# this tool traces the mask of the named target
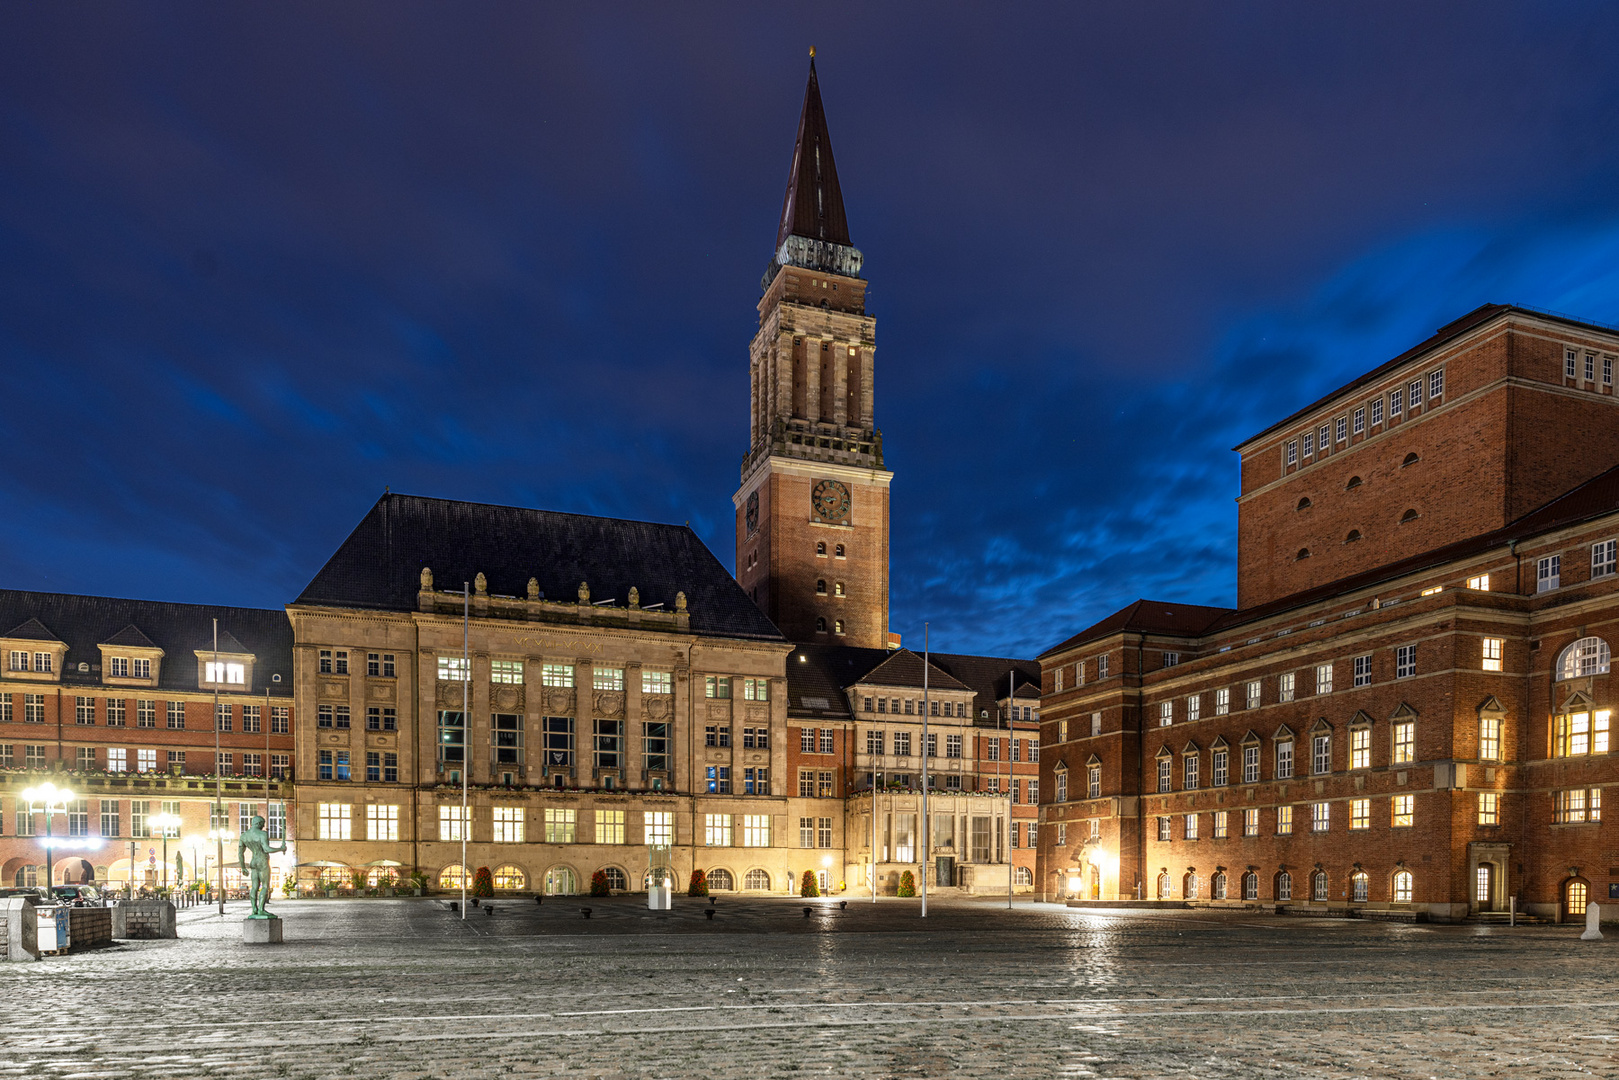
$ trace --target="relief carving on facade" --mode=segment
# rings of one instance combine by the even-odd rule
[[[556,715],[562,715],[571,714],[574,710],[574,690],[559,688],[553,688],[546,691],[545,698],[545,706],[549,714]]]
[[[662,695],[647,695],[642,697],[642,712],[643,718],[656,721],[666,720],[672,712],[669,698]]]
[[[341,699],[347,697],[347,687],[346,682],[331,680],[322,680],[319,689],[320,697]]]
[[[382,682],[373,682],[368,684],[367,691],[368,700],[379,701],[393,701],[395,697],[395,687],[392,683]]]
[[[770,717],[769,706],[761,704],[757,705],[751,704],[746,707],[746,719],[751,722],[767,723]]]
[[[731,714],[729,705],[711,702],[708,707],[708,718],[716,720],[728,720]]]
[[[449,709],[460,707],[463,701],[463,693],[462,684],[458,682],[441,681],[436,684],[436,704],[441,708]]]
[[[595,693],[594,702],[594,715],[612,718],[620,718],[624,715],[625,697],[623,691],[601,691]]]
[[[497,711],[508,713],[524,711],[525,705],[525,695],[524,688],[515,686],[505,685],[493,688],[491,705]]]

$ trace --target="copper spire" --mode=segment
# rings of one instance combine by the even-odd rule
[[[790,235],[841,245],[850,245],[847,223],[817,78],[812,47],[809,76],[776,243],[778,250]]]

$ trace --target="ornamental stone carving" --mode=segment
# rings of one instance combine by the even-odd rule
[[[493,691],[491,704],[497,711],[506,712],[515,712],[524,710],[524,691],[521,687],[506,685],[496,687]]]
[[[485,576],[481,571],[475,575],[474,584],[475,593],[480,596],[487,596],[487,581]]]
[[[458,707],[462,704],[463,698],[462,684],[455,682],[439,682],[437,685],[436,702],[439,707],[444,708]]]
[[[320,685],[320,697],[341,698],[347,697],[347,687],[345,683],[333,680],[323,680]]]
[[[682,591],[678,591],[676,597],[676,601],[675,608],[677,612],[687,612],[687,601],[686,594]]]
[[[746,719],[753,722],[768,722],[769,718],[769,709],[768,705],[748,705],[746,708]]]
[[[622,691],[601,691],[595,693],[593,715],[611,718],[621,718],[624,712],[625,696]]]
[[[667,719],[671,711],[668,699],[660,695],[648,695],[642,697],[642,711],[643,717],[650,720],[659,721]]]
[[[631,586],[628,592],[628,606],[631,608],[638,608],[640,605],[638,588]]]
[[[420,573],[420,587],[421,591],[432,591],[434,582],[433,574],[430,568],[424,567]]]
[[[367,685],[367,696],[369,700],[389,702],[395,700],[395,688],[392,683],[377,682]]]
[[[708,715],[710,719],[719,720],[726,720],[730,718],[730,710],[728,705],[714,703],[710,703],[708,709]]]
[[[545,695],[545,705],[548,712],[554,715],[559,715],[572,713],[574,708],[574,693],[571,689],[557,688],[550,688]]]
[[[527,587],[527,596],[530,601],[537,601],[540,597],[540,589],[536,578],[532,577],[528,580]]]
[[[577,594],[579,603],[584,604],[588,603],[590,599],[590,590],[586,581],[581,581],[579,585]]]

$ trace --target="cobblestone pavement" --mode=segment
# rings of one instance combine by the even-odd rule
[[[0,1077],[586,1078],[823,1076],[844,1077],[1513,1077],[1619,1076],[1619,935],[1586,944],[1575,927],[1429,927],[1187,911],[1082,912],[1038,903],[934,902],[924,923],[914,901],[848,902],[719,899],[711,922],[698,901],[679,899],[674,913],[647,913],[642,899],[550,900],[543,906],[507,900],[463,920],[438,900],[281,901],[286,945],[244,947],[236,909],[223,922],[207,908],[181,912],[180,941],[131,942],[76,956],[0,966],[5,1005]]]

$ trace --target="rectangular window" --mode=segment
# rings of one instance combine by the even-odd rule
[[[748,678],[743,680],[744,700],[755,701],[769,701],[769,679]]]
[[[1091,799],[1101,798],[1101,766],[1093,765],[1087,768],[1087,797]]]
[[[75,723],[79,725],[94,725],[96,717],[95,699],[93,697],[79,696],[75,698]]]
[[[1478,796],[1478,825],[1483,826],[1495,826],[1499,824],[1499,794],[1494,792],[1480,792]]]
[[[1305,432],[1302,438],[1303,446],[1303,455],[1310,458],[1314,453],[1314,436],[1313,432]]]
[[[1098,679],[1107,678],[1109,674],[1109,656],[1105,654],[1097,657],[1097,671]]]
[[[1296,440],[1289,440],[1286,444],[1286,465],[1290,467],[1296,465],[1298,460],[1298,444]]]
[[[437,657],[437,677],[439,681],[466,682],[470,677],[470,668],[468,660],[458,656],[442,656]]]
[[[156,701],[136,699],[137,727],[149,729],[156,727]],[[9,705],[9,697],[6,701]]]
[[[1243,836],[1248,837],[1256,837],[1259,833],[1259,811],[1256,807],[1242,810],[1243,818]]]
[[[116,677],[125,678],[129,677],[129,659],[122,657],[111,657],[109,660],[109,670],[108,674],[112,677]]]
[[[806,849],[813,849],[816,845],[816,820],[812,817],[799,817],[799,847]]]
[[[607,692],[615,692],[624,690],[624,669],[617,667],[609,667],[595,666],[593,670],[593,690]]]
[[[1172,775],[1172,769],[1171,758],[1167,754],[1157,760],[1157,790],[1161,793],[1171,791]],[[1064,783],[1066,773],[1058,773],[1059,788]],[[1066,801],[1062,798],[1057,801]]]
[[[1215,691],[1215,701],[1214,714],[1218,716],[1224,715],[1228,715],[1230,711],[1230,688],[1220,688]]]
[[[1350,830],[1365,830],[1370,828],[1370,799],[1362,798],[1351,800]]]
[[[1355,410],[1353,416],[1353,434],[1357,436],[1364,434],[1365,429],[1366,409],[1362,407]]]
[[[1389,397],[1389,415],[1391,420],[1401,415],[1403,411],[1403,392],[1397,389],[1390,392]]]
[[[1485,716],[1480,718],[1480,736],[1479,755],[1482,760],[1500,760],[1501,728],[1502,722],[1500,717]]]
[[[576,842],[577,822],[577,809],[569,807],[565,808],[552,807],[544,809],[543,818],[546,844],[572,844]]]
[[[1170,726],[1173,722],[1173,706],[1172,702],[1166,701],[1160,703],[1158,707],[1159,716],[1158,719],[1159,726]]]
[[[866,753],[870,755],[884,755],[885,737],[883,730],[867,730],[866,735]]]
[[[571,665],[563,664],[548,663],[542,665],[541,679],[543,687],[569,689],[574,687],[574,669]]]
[[[1212,763],[1211,774],[1213,786],[1218,787],[1225,787],[1228,783],[1229,767],[1228,769],[1229,752],[1225,749],[1218,749],[1211,752]]]
[[[1490,578],[1488,574],[1484,574],[1468,578],[1466,582],[1466,588],[1479,591],[1490,591]]]
[[[491,736],[493,747],[494,762],[498,765],[521,765],[524,760],[524,741],[523,716],[519,714],[497,714],[491,716]]]
[[[759,815],[742,815],[742,838],[744,847],[770,847],[770,815],[761,814]]]
[[[1587,352],[1584,356],[1584,381],[1591,382],[1595,382],[1595,354]]]
[[[1330,427],[1327,425],[1322,425],[1319,429],[1319,454],[1324,455],[1328,452],[1329,444]]]
[[[642,668],[642,694],[670,694],[674,691],[672,683],[673,677],[672,672],[667,671]]]
[[[711,699],[729,699],[731,695],[731,682],[728,677],[718,676],[705,676],[705,697]]]
[[[1423,384],[1420,379],[1410,383],[1408,387],[1409,405],[1412,410],[1415,410],[1421,403],[1423,399],[1422,393],[1423,389]]]
[[[270,768],[272,778],[284,779],[289,777],[291,771],[290,754],[284,753],[272,753]]]
[[[1162,663],[1164,667],[1178,666],[1180,655],[1178,652],[1165,651],[1162,655]]]
[[[1610,539],[1593,545],[1591,551],[1591,574],[1592,578],[1607,576],[1615,573],[1616,565],[1616,557],[1619,557],[1619,540]]]
[[[801,728],[800,733],[801,753],[811,754],[816,752],[816,728]],[[705,741],[709,732],[714,732],[717,728],[709,727],[705,732]],[[707,741],[704,745],[718,745],[713,742]]]
[[[398,805],[367,804],[367,840],[393,842],[399,840],[399,809]]]
[[[727,814],[706,814],[704,830],[705,838],[705,844],[710,847],[732,847],[732,816]]]
[[[1315,680],[1316,684],[1315,692],[1318,696],[1331,693],[1333,689],[1333,667],[1330,663],[1315,666]]]
[[[103,705],[106,727],[126,727],[126,701],[122,699],[105,699]]]
[[[169,750],[167,753],[167,764],[171,772],[175,772],[184,773],[186,766],[186,751],[181,751]]]
[[[1392,759],[1394,764],[1405,764],[1414,761],[1414,721],[1406,719],[1393,722],[1392,728]]]
[[[830,754],[834,753],[834,733],[833,729],[820,729],[820,753],[825,754]]]
[[[669,847],[673,845],[673,811],[649,811],[644,814],[644,839],[647,846]]]
[[[442,763],[462,763],[465,759],[465,736],[466,732],[465,715],[458,711],[441,710],[438,714],[438,760]]]
[[[616,769],[622,766],[621,758],[623,751],[624,722],[620,720],[596,719],[594,723],[594,745],[595,767],[601,769]],[[725,729],[728,737],[729,729]]]
[[[509,685],[523,685],[523,662],[518,660],[492,660],[491,665],[490,683],[494,684]]]
[[[493,843],[524,843],[525,810],[521,807],[509,807],[497,806],[492,809]]]
[[[1251,744],[1242,747],[1243,770],[1242,783],[1257,783],[1260,778],[1260,748],[1258,744]]]
[[[1370,421],[1373,425],[1380,425],[1383,421],[1383,402],[1381,397],[1370,403],[1370,410],[1371,414]]]
[[[1369,685],[1371,681],[1372,656],[1368,655],[1353,657],[1352,686],[1359,687]]]
[[[1275,779],[1288,779],[1294,776],[1294,743],[1290,738],[1276,743],[1275,751],[1276,755],[1276,764]]]
[[[1160,842],[1168,842],[1172,840],[1171,819],[1166,816],[1157,817],[1157,837]]]
[[[906,731],[896,731],[893,738],[894,750],[894,756],[907,757],[911,755],[911,733]]]
[[[1340,443],[1346,442],[1348,438],[1348,422],[1347,417],[1338,417],[1335,422],[1335,442]]]
[[[1350,743],[1351,769],[1365,769],[1371,767],[1370,753],[1371,749],[1371,729],[1367,727],[1360,727],[1351,729],[1350,736]]]
[[[1312,740],[1312,774],[1321,775],[1331,772],[1331,739],[1329,734],[1321,733],[1314,736]]]
[[[318,838],[322,840],[340,840],[345,841],[351,839],[351,804],[326,803],[318,803],[317,814]]]
[[[1201,719],[1201,695],[1195,694],[1187,697],[1187,718],[1189,722],[1195,722]],[[1100,732],[1093,731],[1093,735]]]
[[[1391,805],[1391,826],[1396,827],[1412,827],[1414,814],[1414,795],[1397,795],[1392,798]]]
[[[1559,588],[1560,583],[1560,555],[1554,555],[1537,559],[1537,593],[1549,591]]]
[[[396,674],[396,659],[394,654],[367,653],[367,675],[374,677],[394,678]]]
[[[219,703],[215,709],[215,730],[222,732],[230,732],[233,728],[233,705],[226,703]],[[339,710],[346,720],[348,713],[348,707],[340,705]],[[348,723],[342,723],[339,727],[347,727]]]
[[[1499,672],[1503,670],[1504,639],[1487,637],[1482,639],[1482,670],[1486,671]]]
[[[1278,681],[1278,700],[1285,703],[1293,701],[1295,696],[1295,673],[1290,672],[1281,674]]]
[[[1417,669],[1415,644],[1396,647],[1396,678],[1404,678],[1415,676]]]
[[[92,770],[96,769],[96,749],[92,747],[78,747],[75,753],[76,767],[81,771]]]
[[[1444,389],[1444,372],[1442,368],[1428,374],[1428,397],[1431,403],[1432,399],[1442,396]]]
[[[1245,707],[1249,709],[1260,708],[1262,701],[1262,682],[1258,680],[1252,680],[1246,683]]]
[[[99,804],[99,835],[105,838],[113,838],[121,835],[121,825],[120,804],[117,799],[100,799]]]
[[[1186,813],[1183,819],[1183,831],[1184,839],[1188,841],[1194,841],[1199,838],[1198,833],[1199,815],[1195,813]]]
[[[708,793],[719,794],[731,794],[731,769],[727,766],[708,766],[706,770],[706,789]]]
[[[261,722],[261,707],[257,705],[242,705],[242,723],[241,730],[245,733],[261,733],[262,729]]]
[[[952,759],[962,759],[964,746],[962,735],[946,735],[946,757]]]
[[[1324,802],[1311,803],[1311,832],[1326,832],[1330,830],[1330,803]]]
[[[271,711],[271,722],[270,733],[275,734],[288,734],[290,730],[289,708],[285,706],[272,706]]]

